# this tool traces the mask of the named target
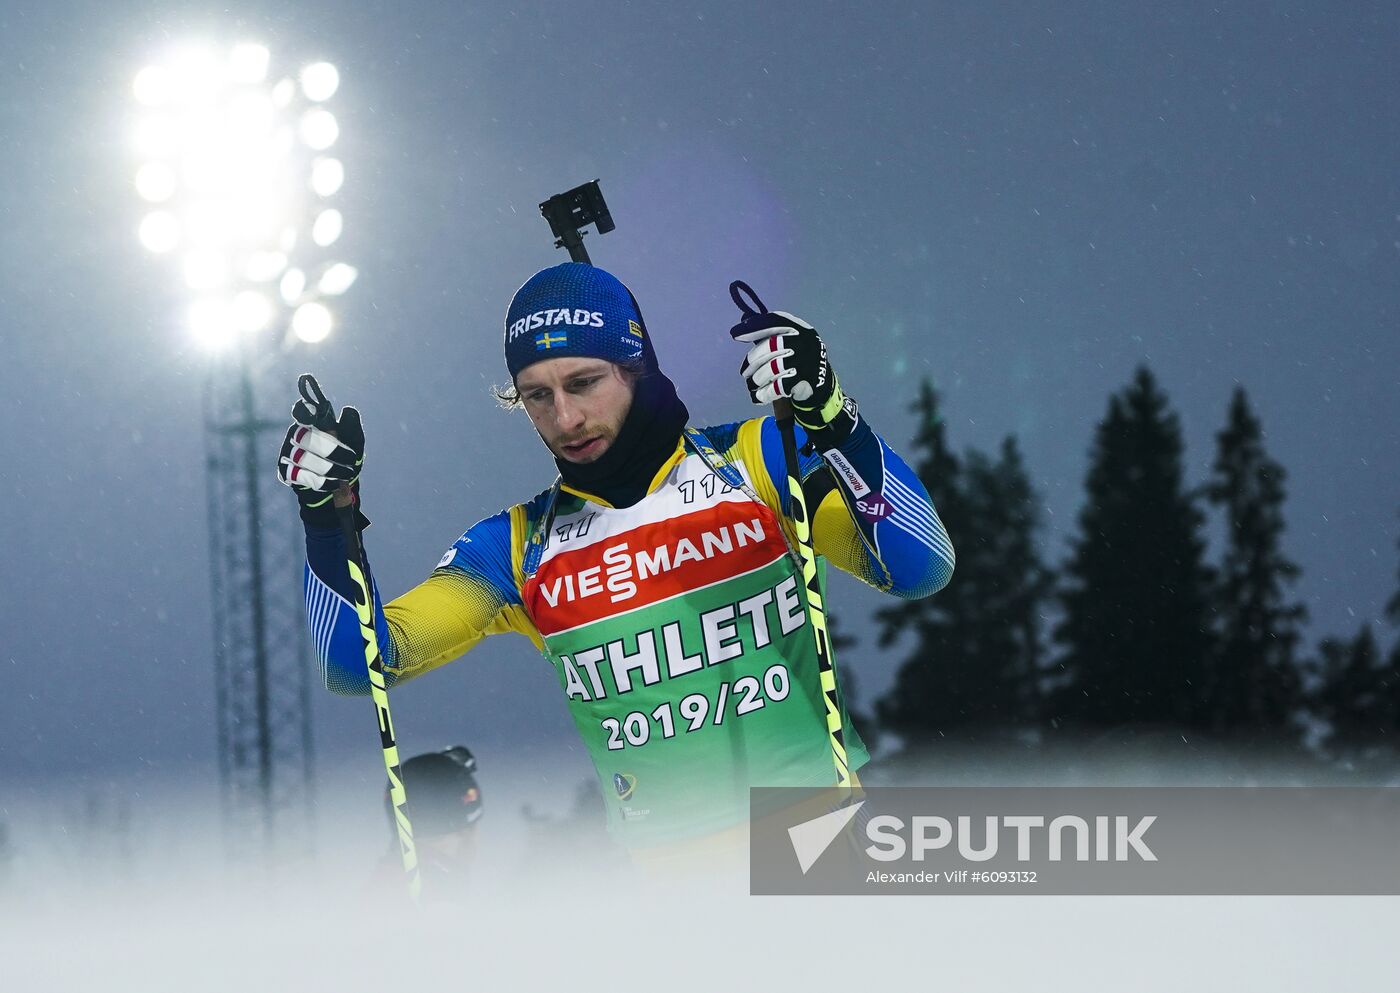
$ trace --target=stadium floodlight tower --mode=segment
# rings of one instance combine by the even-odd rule
[[[340,130],[329,103],[339,87],[339,73],[328,61],[308,64],[292,75],[277,74],[267,47],[242,42],[229,48],[186,46],[136,73],[133,89],[137,107],[135,188],[146,209],[137,231],[143,247],[173,260],[185,329],[207,348],[209,359],[204,398],[210,549],[214,611],[214,665],[222,806],[226,837],[235,855],[286,853],[312,845],[313,767],[308,648],[298,588],[302,558],[299,526],[275,477],[273,452],[287,421],[284,411],[260,412],[257,400],[271,376],[283,387],[295,378],[288,359],[326,339],[334,328],[333,301],[356,281],[355,268],[331,256],[344,224],[336,203],[346,172],[332,152]]]

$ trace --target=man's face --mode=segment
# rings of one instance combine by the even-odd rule
[[[634,379],[619,366],[601,359],[562,357],[537,362],[522,370],[515,381],[525,408],[541,438],[556,456],[570,462],[589,463],[598,459],[615,441],[630,408],[634,391]]]

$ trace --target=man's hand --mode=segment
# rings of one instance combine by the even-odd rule
[[[844,395],[828,359],[826,347],[820,336],[810,324],[786,312],[774,311],[750,316],[730,331],[736,340],[753,343],[741,366],[741,373],[754,404],[769,404],[782,397],[790,398],[795,418],[807,431],[819,448],[824,449],[838,445],[848,437],[855,423],[856,404]]]
[[[337,420],[328,406],[323,412],[302,398],[292,408],[293,423],[289,427],[279,454],[278,477],[296,493],[303,522],[318,527],[338,527],[335,506],[358,505],[359,478],[363,462],[365,440],[359,412],[354,406],[345,406]],[[370,522],[357,512],[357,530],[363,530]]]

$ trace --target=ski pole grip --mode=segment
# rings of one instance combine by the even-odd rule
[[[333,406],[312,374],[302,374],[298,379],[298,390],[303,402],[311,413],[314,428],[333,434],[338,425]],[[353,493],[349,484],[342,484],[336,494],[334,504],[347,538],[353,544],[358,542],[354,513]]]

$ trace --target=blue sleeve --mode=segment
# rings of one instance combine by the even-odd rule
[[[345,540],[341,530],[305,526],[307,558],[304,574],[304,597],[310,634],[321,668],[324,685],[335,693],[360,694],[369,692],[367,667],[356,608],[357,590],[349,571]],[[368,579],[374,602],[376,636],[380,652],[387,666],[392,658],[392,643],[388,636],[381,598],[371,572]],[[368,568],[368,551],[364,557]]]
[[[831,559],[876,588],[907,599],[923,598],[945,587],[950,579],[956,562],[952,544],[925,487],[913,470],[869,426],[860,416],[845,443],[821,453],[812,450],[802,455],[808,439],[800,424],[793,423],[804,490],[810,501],[820,504],[824,495],[834,488],[845,508],[838,534],[815,533],[817,545],[840,546],[860,543],[862,554],[837,553]],[[774,481],[787,477],[780,432],[774,419],[764,421],[761,438],[765,465]],[[785,487],[778,487],[788,513]],[[816,506],[808,507],[816,520]]]

